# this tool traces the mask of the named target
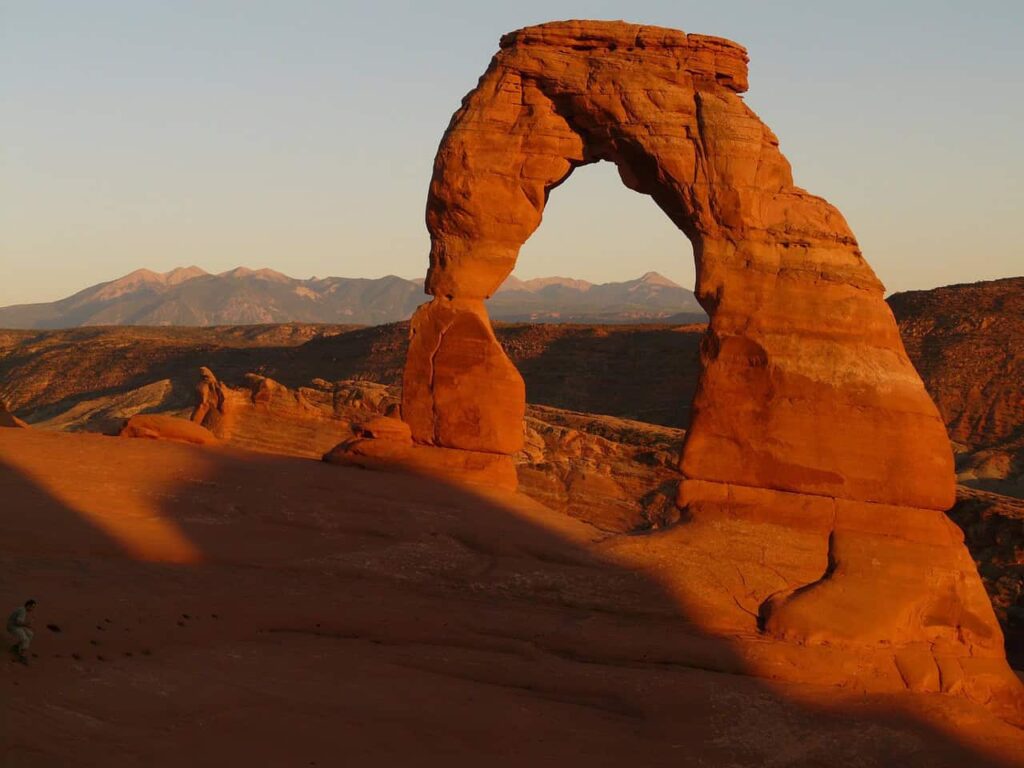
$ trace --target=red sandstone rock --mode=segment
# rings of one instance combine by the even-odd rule
[[[740,549],[744,578],[769,578],[759,555],[793,546],[782,527],[721,519],[688,523],[643,536],[606,534],[515,495],[452,488],[420,478],[339,470],[312,462],[143,440],[114,440],[37,430],[0,430],[5,567],[53,603],[47,610],[70,633],[37,635],[41,660],[26,673],[8,666],[3,702],[4,745],[32,765],[195,765],[197,753],[229,765],[337,765],[342,752],[355,764],[485,766],[680,765],[924,766],[940,768],[1020,765],[1024,734],[971,702],[912,692],[972,683],[991,659],[935,660],[927,649],[877,647],[875,666],[846,648],[794,644],[746,633],[711,633],[698,600],[735,621],[754,620],[713,586],[719,581],[747,600],[730,554]],[[203,562],[170,568],[139,560],[114,534],[159,544],[157,522],[195,545]],[[107,615],[115,622],[97,637],[108,663],[67,658],[86,645],[90,627]]]
[[[714,38],[615,22],[559,22],[507,34],[485,75],[454,117],[438,151],[426,212],[432,243],[427,287],[437,309],[420,309],[420,327],[448,301],[473,301],[491,295],[510,272],[520,247],[539,224],[547,195],[579,165],[604,160],[616,163],[627,186],[649,195],[694,242],[698,265],[697,294],[712,318],[703,353],[704,369],[682,466],[686,475],[746,485],[940,509],[953,502],[952,461],[938,415],[907,358],[878,283],[841,215],[824,201],[796,187],[776,139],[737,95],[746,88],[746,52],[738,45]],[[501,438],[474,424],[489,425],[515,408],[514,392],[490,391],[477,381],[446,401],[430,387],[432,344],[416,344],[415,328],[406,371],[405,411],[418,441],[499,452],[508,451]],[[430,428],[448,422],[453,429]]]
[[[0,400],[0,427],[17,428],[28,428],[28,424],[9,411],[4,401]]]
[[[516,469],[510,456],[498,454],[420,445],[400,440],[385,439],[353,438],[338,445],[322,457],[325,462],[345,466],[358,466],[370,469],[397,469],[435,478],[510,490],[514,490],[517,484]]]
[[[671,525],[680,519],[675,499],[680,476],[676,465],[684,431],[612,417],[579,413],[532,405],[528,407],[526,445],[515,457],[520,492],[539,501],[549,508],[563,512],[604,530],[618,533],[648,531]]]
[[[121,437],[157,439],[205,445],[215,444],[219,442],[214,434],[204,427],[191,421],[158,414],[140,414],[130,418],[119,433]]]
[[[385,386],[368,382],[314,382],[314,386],[291,389],[271,379],[254,374],[246,375],[246,387],[238,388],[225,385],[208,369],[203,367],[197,389],[197,403],[191,419],[207,427],[219,438],[233,445],[251,450],[316,458],[340,442],[353,436],[353,420],[368,422],[397,401]]]
[[[411,444],[412,440],[411,431],[408,424],[397,418],[385,416],[377,416],[354,427],[355,432],[363,437],[388,440]]]
[[[503,351],[494,334],[481,299],[450,300],[439,298],[419,308],[411,321],[409,350],[403,388],[403,417],[411,426],[414,439],[422,444],[511,455],[521,447],[523,439],[522,421],[525,409],[525,388],[522,378]]]

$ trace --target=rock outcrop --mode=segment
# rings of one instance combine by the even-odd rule
[[[0,427],[17,428],[28,428],[27,423],[11,413],[4,401],[0,399]]]
[[[256,325],[209,328],[130,327],[90,327],[44,332],[0,332],[0,396],[31,425],[59,418],[84,401],[91,401],[88,410],[97,414],[97,424],[86,413],[84,420],[65,419],[59,426],[104,432],[113,426],[108,420],[112,413],[100,414],[102,398],[168,380],[171,389],[159,400],[159,407],[174,410],[191,406],[196,368],[206,364],[231,381],[263,365],[273,369],[287,361],[295,368],[294,349],[311,340],[346,331],[344,326],[291,325]],[[322,362],[317,360],[316,373],[302,373],[302,382],[324,374]],[[148,407],[158,406],[147,394]]]
[[[401,408],[415,446],[509,461],[523,446],[524,384],[493,333],[484,304],[512,271],[520,247],[539,225],[547,197],[577,166],[602,160],[614,162],[625,185],[651,197],[692,242],[697,263],[696,296],[711,318],[701,348],[702,369],[682,456],[678,502],[688,522],[671,530],[679,545],[670,580],[698,625],[739,637],[771,637],[799,653],[802,672],[843,684],[956,692],[1003,704],[1020,716],[1021,686],[1005,662],[1001,632],[959,531],[942,513],[954,502],[953,460],[943,422],[905,352],[879,282],[838,210],[796,186],[776,138],[738,96],[747,88],[747,52],[727,40],[617,22],[572,21],[526,28],[505,36],[490,66],[454,116],[438,148],[427,204],[431,249],[426,289],[434,298],[413,316]],[[796,656],[757,664],[756,673],[784,675]]]
[[[211,370],[202,367],[196,390],[197,399],[191,420],[207,428],[221,440],[245,449],[271,453],[317,458],[354,434],[352,421],[383,414],[397,407],[397,399],[386,386],[364,381],[331,383],[316,379],[311,386],[291,389],[272,379],[256,374],[244,376],[245,387],[231,387],[218,380]]]
[[[548,407],[529,405],[527,409],[525,446],[514,457],[520,491],[548,507],[584,521],[602,530],[615,533],[636,533],[653,531],[677,523],[681,515],[675,503],[680,477],[677,466],[679,452],[685,435],[684,431],[607,416],[576,413]]]
[[[203,445],[212,445],[218,442],[217,438],[208,430],[200,425],[184,419],[158,414],[139,414],[129,418],[119,433],[120,437],[154,439]]]
[[[941,412],[957,451],[957,476],[962,483],[981,489],[1024,497],[1024,277],[1019,277],[896,294],[889,298],[909,354]]]
[[[516,470],[509,457],[497,454],[417,444],[413,442],[409,426],[402,420],[391,417],[377,417],[353,427],[354,437],[339,444],[323,455],[323,461],[334,464],[386,470],[397,469],[429,477],[449,479],[496,488],[513,489],[517,486]]]
[[[1014,669],[1024,669],[1024,500],[960,486],[956,505],[948,513],[952,520],[963,529],[970,550],[1005,633],[1007,654]]]

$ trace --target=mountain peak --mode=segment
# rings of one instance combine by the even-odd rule
[[[140,268],[110,282],[113,284],[126,283],[162,282],[163,275],[147,268]]]
[[[204,270],[195,266],[175,268],[165,273],[160,273],[144,268],[137,269],[121,277],[95,287],[90,294],[91,298],[106,301],[111,301],[140,290],[160,291],[164,289],[178,285],[194,278],[207,274]]]
[[[186,267],[178,267],[167,272],[162,275],[164,283],[168,285],[176,285],[185,282],[194,278],[204,276],[210,274],[198,266],[193,265]]]
[[[103,301],[111,301],[125,295],[141,290],[155,290],[164,286],[164,275],[145,268],[140,268],[120,277],[87,290],[91,299]]]
[[[239,278],[251,277],[279,282],[291,282],[293,279],[277,271],[268,268],[252,269],[244,266],[240,266],[233,269],[218,274],[217,277]]]
[[[678,288],[682,287],[673,281],[654,271],[649,271],[641,276],[638,281],[650,285],[660,285],[668,287]]]

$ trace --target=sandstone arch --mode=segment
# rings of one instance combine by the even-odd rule
[[[679,595],[704,622],[736,635],[774,638],[787,647],[845,648],[827,676],[842,683],[1019,696],[1020,687],[1004,661],[1001,634],[960,534],[942,513],[955,499],[952,457],[944,426],[904,350],[880,285],[841,214],[827,202],[797,187],[776,138],[738,96],[748,87],[745,49],[722,39],[618,22],[571,21],[526,28],[505,36],[489,67],[455,114],[438,148],[426,206],[431,248],[426,288],[434,298],[413,316],[401,414],[411,429],[413,446],[360,449],[386,463],[398,452],[400,463],[481,474],[488,482],[515,485],[510,456],[521,444],[525,393],[521,378],[494,337],[483,303],[512,270],[520,247],[539,224],[548,194],[580,165],[604,159],[615,163],[625,185],[649,196],[693,242],[697,295],[711,319],[702,350],[703,371],[681,462],[680,502],[692,519],[681,539]],[[741,575],[743,599],[700,571],[717,558]]]
[[[513,269],[519,248],[539,225],[547,195],[579,165],[606,159],[615,163],[626,186],[649,195],[692,241],[697,265],[696,293],[712,319],[704,353],[705,371],[682,464],[687,477],[826,496],[945,509],[953,500],[952,460],[943,424],[905,354],[880,285],[838,210],[796,186],[774,135],[739,98],[747,83],[745,50],[726,40],[619,23],[565,22],[529,28],[507,35],[486,73],[453,118],[438,151],[426,210],[432,244],[426,290],[437,299],[418,314],[406,382],[405,414],[419,443],[502,454],[514,451],[522,389],[497,350],[477,375],[463,367],[458,374],[458,395],[449,384],[446,364],[460,338],[472,332],[484,338],[488,322],[481,304]],[[446,328],[450,318],[456,332],[434,350],[434,332]]]

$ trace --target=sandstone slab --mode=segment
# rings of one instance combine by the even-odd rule
[[[216,436],[205,427],[187,420],[159,414],[140,414],[130,418],[119,433],[120,437],[142,438],[166,440],[204,445],[211,445],[219,442]]]

